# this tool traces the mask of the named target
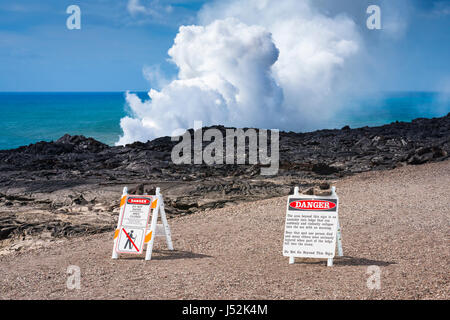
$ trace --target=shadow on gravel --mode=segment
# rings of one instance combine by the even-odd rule
[[[212,256],[185,251],[173,250],[174,251],[166,250],[153,250],[153,252],[151,260],[164,260],[187,259],[191,259],[208,258],[212,258]],[[137,256],[133,257],[124,257],[124,259],[131,260],[142,260],[143,256]]]
[[[185,251],[173,250],[174,251],[166,250],[153,250],[153,253],[155,253],[158,255],[152,255],[152,260],[164,260],[185,259],[189,259],[208,258],[212,258],[212,256]]]
[[[352,257],[348,256],[344,256],[342,257],[336,257],[334,261],[335,266],[336,265],[351,266],[367,266],[371,265],[382,266],[387,266],[392,264],[396,264],[395,262],[385,261],[372,260],[363,258]]]
[[[353,257],[347,256],[341,257],[335,257],[332,263],[336,266],[368,266],[372,265],[381,266],[387,266],[392,264],[396,264],[395,262],[383,261],[373,260],[362,258]],[[323,259],[315,259],[297,258],[296,264],[321,264],[326,265],[327,261]]]

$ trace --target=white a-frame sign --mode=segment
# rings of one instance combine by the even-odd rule
[[[127,187],[125,187],[121,198],[119,218],[117,228],[114,235],[114,244],[112,254],[112,259],[118,259],[120,254],[142,254],[144,250],[144,245],[147,244],[145,260],[151,260],[152,252],[155,236],[165,236],[169,250],[173,250],[170,228],[165,213],[163,196],[160,192],[160,188],[156,188],[156,195],[128,195]],[[158,224],[158,217],[160,213],[162,224]]]
[[[284,239],[283,248],[283,255],[289,257],[289,263],[293,265],[295,257],[312,258],[327,258],[327,266],[332,266],[335,254],[336,244],[338,248],[338,255],[343,257],[343,252],[341,238],[341,233],[338,214],[339,199],[335,191],[335,187],[332,187],[331,196],[319,196],[299,194],[297,186],[294,190],[294,194],[288,197],[286,214]]]

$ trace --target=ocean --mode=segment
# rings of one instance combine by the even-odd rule
[[[127,115],[124,92],[100,93],[0,93],[0,133],[0,149],[9,149],[41,141],[50,141],[55,140],[67,133],[73,135],[83,135],[113,146],[121,134],[120,119]],[[338,113],[324,128],[340,128],[347,124],[353,128],[367,126],[374,126],[386,124],[397,121],[408,121],[421,117],[441,117],[450,112],[450,100],[442,98],[441,94],[434,92],[391,92],[352,101],[352,107],[343,112]],[[148,97],[146,92],[136,93],[142,98]]]

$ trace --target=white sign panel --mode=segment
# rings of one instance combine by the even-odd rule
[[[144,242],[150,215],[151,215],[151,209],[152,197],[148,196],[127,196],[123,210],[122,219],[119,224],[119,232],[116,250],[119,253],[132,253],[139,254],[143,252]]]
[[[150,212],[152,199],[145,197],[131,197],[129,196],[126,200],[123,217],[122,224],[124,226],[130,226],[144,228],[148,225],[148,221]]]
[[[284,242],[283,247],[283,255],[291,257],[320,258],[325,258],[329,259],[335,257],[335,250],[337,233],[338,215],[338,199],[332,196],[324,197],[305,195],[292,195],[288,197],[285,226]]]

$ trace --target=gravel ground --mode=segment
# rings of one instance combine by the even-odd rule
[[[112,234],[103,234],[55,242],[54,246],[0,256],[0,298],[5,299],[449,299],[449,203],[450,161],[420,166],[410,166],[388,171],[366,173],[340,180],[336,184],[340,202],[340,219],[343,232],[344,257],[335,259],[335,267],[326,267],[326,261],[298,259],[294,265],[288,265],[288,258],[282,256],[282,246],[286,198],[282,197],[230,206],[225,208],[181,217],[170,220],[176,252],[165,251],[164,238],[156,238],[153,260],[146,262],[138,256],[111,261]],[[81,271],[81,289],[67,290],[67,269],[71,265],[79,266]],[[369,290],[367,286],[368,266],[378,266],[381,271],[381,288]]]

